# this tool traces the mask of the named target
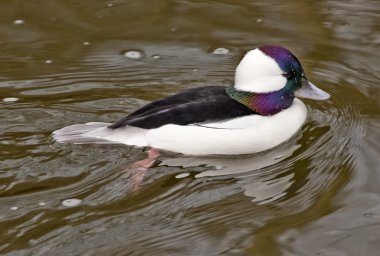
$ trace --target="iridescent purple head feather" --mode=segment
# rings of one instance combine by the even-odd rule
[[[288,50],[279,46],[260,46],[260,47],[247,53],[237,68],[235,76],[235,82],[234,86],[227,89],[227,93],[234,99],[245,105],[259,114],[264,115],[273,115],[291,106],[295,96],[310,98],[320,100],[326,99],[330,96],[307,81],[301,62]]]
[[[286,72],[292,69],[294,69],[301,72],[301,74],[303,73],[303,69],[301,64],[297,58],[288,50],[285,48],[278,46],[270,46],[264,45],[266,46],[260,46],[259,49],[268,56],[275,60],[280,67],[284,72]]]

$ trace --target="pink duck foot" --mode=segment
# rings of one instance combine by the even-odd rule
[[[149,168],[153,166],[157,163],[157,159],[160,155],[160,152],[156,149],[152,148],[148,150],[148,157],[145,159],[138,161],[127,166],[124,170],[127,173],[131,175],[132,179],[133,191],[137,191],[145,176],[146,172]]]

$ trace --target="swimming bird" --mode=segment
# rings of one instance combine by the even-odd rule
[[[76,124],[54,131],[53,136],[56,141],[80,144],[89,143],[119,143],[141,147],[145,147],[191,155],[234,155],[256,153],[270,149],[286,141],[299,131],[307,117],[307,108],[297,97],[302,97],[317,100],[324,100],[330,98],[329,94],[323,91],[308,81],[301,63],[290,51],[283,47],[266,45],[247,52],[237,67],[233,86],[208,86],[192,88],[152,102],[143,106],[124,118],[114,123],[106,123],[94,122],[83,124]]]

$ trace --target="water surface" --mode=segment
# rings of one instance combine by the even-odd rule
[[[380,6],[378,1],[288,1],[284,2],[272,1],[134,1],[119,0],[109,1],[14,1],[0,2],[0,227],[0,252],[5,255],[377,255],[380,248],[380,172],[379,148]],[[184,89],[204,85],[230,85],[233,81],[234,69],[245,51],[263,44],[279,44],[291,49],[301,60],[310,80],[331,94],[331,99],[323,102],[304,100],[308,107],[309,117],[299,134],[276,149],[252,156],[193,158],[169,155],[162,157],[162,164],[148,171],[139,189],[135,192],[130,176],[126,175],[126,166],[145,157],[143,150],[119,145],[94,146],[57,144],[51,139],[51,132],[66,125],[94,121],[110,122],[115,121],[148,102]],[[80,199],[72,205],[67,207],[67,199]]]

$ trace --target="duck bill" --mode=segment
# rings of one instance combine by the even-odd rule
[[[294,91],[294,95],[297,97],[306,98],[317,100],[326,100],[330,98],[330,95],[324,91],[320,89],[313,84],[308,81],[309,80],[303,79],[303,82],[302,87]]]

